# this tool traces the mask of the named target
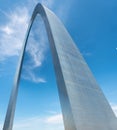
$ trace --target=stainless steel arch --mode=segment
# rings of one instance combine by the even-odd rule
[[[24,42],[20,56],[20,57],[16,73],[15,77],[14,84],[11,94],[9,102],[7,111],[4,124],[3,129],[4,130],[12,130],[14,117],[15,111],[16,103],[18,92],[20,76],[23,62],[24,57],[24,53],[26,48],[28,37],[32,26],[35,18],[37,14],[40,14],[44,21],[48,36],[48,38],[51,44],[52,43],[53,45],[51,45],[51,49],[56,50],[54,46],[54,42],[53,36],[52,34],[50,25],[48,19],[46,10],[47,11],[48,11],[52,13],[53,15],[53,13],[44,6],[43,5],[39,3],[40,4],[37,4],[33,12],[31,19],[30,19],[27,32]],[[54,54],[56,52],[53,52],[53,56]]]
[[[11,95],[5,120],[3,130],[12,130],[14,115],[18,90],[18,85],[20,77],[21,69],[22,67],[24,54],[28,38],[33,22],[37,14],[39,13],[42,17],[44,21],[50,43],[51,53],[52,51],[53,60],[56,76],[61,106],[62,106],[62,110],[64,122],[65,130],[116,130],[117,128],[117,121],[113,112],[111,108],[101,90],[95,80],[87,65],[84,60],[76,46],[61,22],[58,19],[51,11],[42,5],[41,4],[37,4],[35,8],[31,19],[29,25],[24,43],[22,50],[21,55],[19,62],[18,67],[15,78],[14,86]]]

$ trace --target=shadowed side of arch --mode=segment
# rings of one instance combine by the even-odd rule
[[[57,83],[62,111],[65,129],[66,130],[116,130],[117,128],[117,121],[115,116],[111,108],[102,91],[98,85],[88,66],[85,61],[80,52],[74,43],[72,39],[61,22],[59,20],[51,11],[39,3],[35,8],[31,19],[29,25],[24,43],[22,50],[21,55],[19,62],[14,84],[10,99],[6,116],[4,125],[3,130],[12,130],[14,115],[18,90],[18,85],[19,83],[21,70],[23,62],[24,54],[29,34],[34,20],[37,14],[40,14],[44,21],[50,45],[50,47],[52,55],[54,67]]]

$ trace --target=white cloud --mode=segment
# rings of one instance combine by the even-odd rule
[[[14,56],[18,55],[20,50],[22,46],[22,45],[25,35],[28,23],[29,17],[28,11],[27,8],[23,7],[22,8],[21,10],[18,6],[14,11],[10,11],[7,15],[7,17],[8,21],[4,24],[0,26],[0,39],[1,37],[0,46],[0,60],[6,59],[8,57]]]
[[[14,130],[33,130],[33,129],[37,130],[41,129],[39,130],[64,130],[63,125],[62,115],[60,114],[56,114],[58,115],[54,115],[43,117],[34,117],[28,118],[21,120],[16,121],[14,125]]]
[[[1,37],[0,46],[0,61],[2,61],[10,57],[15,56],[19,56],[19,51],[20,53],[21,49],[25,36],[29,21],[30,17],[31,17],[29,12],[32,10],[38,1],[39,0],[34,0],[33,2],[29,0],[28,2],[28,6],[22,6],[24,7],[18,6],[12,11],[7,12],[7,13],[3,11],[1,12],[6,16],[8,20],[0,26],[0,39]],[[29,62],[33,62],[34,63],[30,66],[27,66],[28,69],[30,69],[29,72],[31,77],[30,78],[31,79],[32,79],[33,82],[45,82],[45,79],[38,77],[36,77],[32,71],[32,73],[31,75],[32,68],[41,67],[43,61],[44,61],[46,52],[48,47],[47,46],[45,38],[46,37],[40,25],[37,26],[40,27],[39,31],[40,39],[39,39],[37,44],[37,40],[33,37],[35,37],[33,33],[30,35],[32,35],[30,39],[32,43],[33,44],[28,45],[29,47],[28,52],[29,50],[30,56],[31,56],[33,60]],[[40,2],[50,8],[51,8],[54,6],[55,2],[54,0],[40,0]],[[63,13],[64,11],[62,11],[62,14],[60,13],[61,11],[61,7],[58,7],[57,10],[58,14],[59,14],[63,16]],[[29,79],[29,78],[26,77],[24,78],[28,79]],[[62,10],[64,9],[62,5]],[[28,76],[28,73],[27,74]]]
[[[46,83],[46,80],[43,78],[39,77],[34,74],[33,70],[27,69],[29,70],[25,73],[27,74],[22,74],[22,78],[26,80],[28,80],[35,83]],[[24,71],[26,71],[25,69]]]
[[[44,24],[38,15],[37,18],[36,18],[32,27],[32,29],[30,33],[27,46],[24,59],[23,70],[22,68],[23,73],[22,77],[27,80],[29,80],[36,83],[44,83],[47,81],[43,78],[41,78],[37,76],[35,71],[34,70],[38,68],[38,71],[42,65],[43,62],[45,58],[46,53],[48,49],[48,45],[49,46],[47,42],[48,41],[46,32],[44,26]]]
[[[34,0],[33,2],[30,0],[28,2],[28,6],[26,6],[20,7],[22,6],[17,6],[14,10],[14,11],[7,12],[7,13],[1,10],[0,10],[8,19],[8,21],[4,24],[0,26],[0,35],[1,39],[0,44],[0,60],[2,60],[10,56],[19,55],[19,50],[20,52],[22,44],[24,40],[24,39],[28,24],[28,22],[30,18],[31,17],[29,13],[34,7],[31,6],[35,6],[39,1],[38,0]],[[60,15],[66,14],[68,11],[70,4],[67,4],[67,10],[65,9],[63,5],[58,7],[57,8],[57,13]],[[54,0],[40,0],[40,2],[48,7],[52,7],[51,8],[54,6],[55,2]],[[37,62],[35,55],[34,57],[35,61]],[[39,59],[37,64],[40,64]],[[39,55],[43,57],[43,54]],[[66,4],[65,2],[64,5]],[[62,10],[62,14],[61,12]]]
[[[2,130],[2,126],[3,127],[1,122],[0,125],[0,130]]]
[[[84,56],[88,56],[88,57],[92,55],[92,53],[90,52],[83,51],[82,54]]]
[[[40,17],[37,17],[34,23],[34,25],[32,29],[34,31],[31,31],[28,42],[28,45],[26,49],[27,52],[30,53],[31,58],[33,61],[33,67],[39,67],[41,66],[43,61],[45,58],[45,54],[48,48],[48,44],[47,41],[48,41],[46,32],[44,26],[43,22],[41,21]]]
[[[1,32],[2,30],[5,34],[10,35],[13,33],[12,27],[11,29],[10,27],[6,25],[6,27],[5,25],[2,29],[1,27]]]
[[[7,58],[14,56],[19,56],[19,52],[21,51],[22,45],[24,41],[25,36],[27,29],[30,17],[31,17],[29,14],[30,7],[22,7],[18,6],[14,11],[11,11],[5,15],[7,17],[8,21],[4,24],[0,26],[0,35],[1,39],[0,44],[0,61],[7,60]],[[32,67],[31,69],[28,67],[30,69],[29,72],[31,77],[29,78],[34,82],[43,82],[44,84],[45,80],[42,78],[36,77],[33,72],[31,75],[31,72],[32,68],[39,67],[41,66],[43,61],[45,57],[45,52],[47,48],[47,47],[45,44],[45,35],[42,30],[42,26],[40,25],[38,25],[39,29],[38,28],[34,30],[38,30],[40,38],[41,39],[36,40],[34,35],[32,31],[31,33],[30,42],[32,42],[32,43],[28,45],[28,50],[31,56],[32,61],[29,62],[33,62]]]
[[[47,118],[46,121],[46,122],[50,124],[50,123],[53,124],[61,124],[62,122],[62,115],[60,114],[56,115],[55,115]]]
[[[117,118],[117,104],[111,104],[111,106]]]

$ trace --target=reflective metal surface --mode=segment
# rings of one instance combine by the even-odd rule
[[[54,67],[56,75],[56,79],[57,81],[60,100],[64,122],[65,130],[116,130],[117,128],[117,120],[110,106],[98,85],[95,80],[92,74],[87,65],[73,41],[66,30],[63,25],[53,13],[48,9],[40,4],[38,4],[35,9],[30,22],[29,27],[22,51],[21,57],[19,63],[14,86],[11,96],[8,109],[6,118],[3,130],[11,130],[12,128],[13,121],[16,102],[17,95],[18,91],[18,84],[20,76],[22,65],[25,49],[30,30],[34,19],[35,19],[35,16],[39,13],[42,17],[44,21],[48,35],[48,36],[50,43],[50,47],[52,54]]]

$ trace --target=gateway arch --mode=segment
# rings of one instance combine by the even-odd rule
[[[72,39],[63,25],[55,15],[54,13],[44,6],[40,4],[38,4],[35,8],[31,19],[29,25],[21,54],[16,74],[14,84],[11,95],[5,120],[3,130],[12,130],[14,116],[17,96],[18,92],[18,84],[20,79],[20,75],[23,62],[24,54],[29,34],[34,20],[37,14],[40,14],[43,19],[46,29],[48,36],[49,41],[50,43],[50,47],[52,54],[53,61],[56,78],[59,94],[63,117],[65,130],[117,130],[117,119],[114,114],[111,108],[102,91],[98,85],[90,70],[87,65],[80,52],[74,43]]]

